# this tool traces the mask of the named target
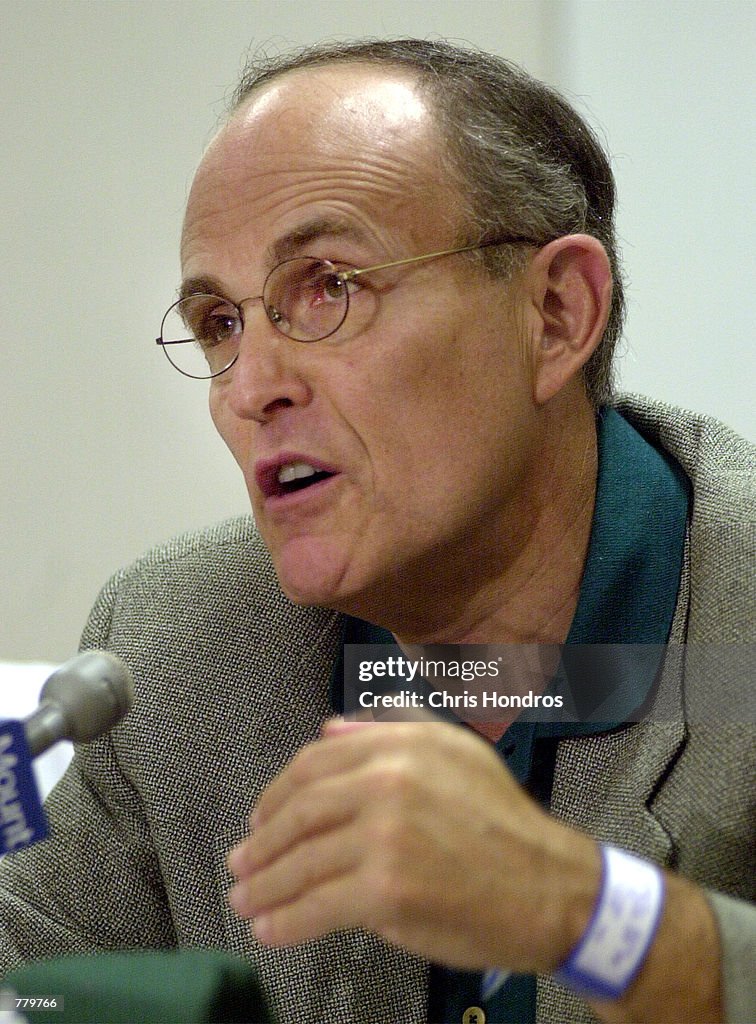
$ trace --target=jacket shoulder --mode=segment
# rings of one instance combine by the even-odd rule
[[[192,637],[196,645],[204,643],[207,650],[234,635],[259,633],[259,640],[269,640],[276,631],[289,636],[307,622],[317,625],[333,619],[335,613],[317,608],[297,608],[280,591],[272,560],[250,516],[239,516],[202,530],[185,533],[153,548],[110,578],[97,597],[82,636],[82,648],[100,647],[118,648],[124,639],[143,647],[148,640],[167,649]]]
[[[756,496],[756,446],[716,418],[636,395],[625,395],[616,400],[615,407],[642,434],[658,447],[664,448],[676,458],[692,482],[694,489],[712,478],[729,479],[731,486],[726,496],[729,500],[740,499],[739,506],[753,514],[753,503]]]
[[[692,494],[689,529],[690,565],[690,598],[687,636],[689,642],[742,643],[756,641],[756,572],[756,446],[714,418],[636,396],[627,396],[615,403],[618,409],[652,444],[665,450],[677,460],[690,481]]]

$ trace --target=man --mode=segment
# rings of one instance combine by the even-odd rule
[[[181,300],[165,317],[159,341],[179,370],[210,379],[210,414],[244,473],[261,542],[248,523],[235,522],[153,553],[110,582],[93,613],[83,642],[116,649],[134,669],[139,689],[135,710],[111,738],[83,751],[49,803],[57,838],[1,866],[2,964],[47,954],[140,945],[214,945],[242,953],[256,964],[281,1020],[591,1020],[746,1020],[753,1011],[748,945],[753,943],[753,729],[684,722],[680,703],[673,721],[631,723],[639,706],[693,687],[674,658],[659,679],[639,666],[617,720],[550,732],[518,722],[357,724],[339,721],[329,685],[344,642],[387,640],[417,654],[436,644],[628,644],[735,643],[751,639],[753,526],[744,510],[750,451],[714,422],[640,402],[610,412],[611,350],[621,328],[622,296],[614,241],[612,172],[589,130],[560,98],[503,62],[436,43],[408,41],[322,48],[247,74],[228,121],[207,149],[191,190],[183,234]],[[615,985],[602,989],[596,921],[613,906],[630,907]]]

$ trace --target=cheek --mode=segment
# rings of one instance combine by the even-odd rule
[[[495,493],[509,489],[521,474],[521,462],[526,458],[533,429],[534,410],[526,365],[516,333],[510,323],[498,329],[472,329],[467,322],[450,325],[450,320],[435,318],[420,344],[405,337],[394,347],[384,369],[391,367],[391,376],[380,391],[386,401],[372,404],[376,424],[379,416],[383,428],[372,437],[377,450],[383,453],[382,468],[391,478],[380,482],[424,504],[426,510],[459,500],[461,495],[487,503]]]
[[[239,465],[243,470],[246,462],[245,455],[244,431],[240,429],[241,425],[239,419],[232,414],[222,396],[218,386],[211,383],[208,400],[210,415],[214,425],[219,434]]]
[[[439,316],[437,308],[435,317],[430,312],[417,323],[407,321],[390,325],[376,342],[374,351],[383,355],[368,356],[369,378],[374,422],[380,418],[388,435],[399,438],[410,448],[424,438],[435,456],[453,453],[464,456],[467,445],[492,444],[492,431],[497,436],[531,406],[530,388],[521,345],[513,326],[500,320],[498,328],[470,325],[466,317],[457,318]]]

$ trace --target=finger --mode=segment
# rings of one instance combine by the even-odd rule
[[[397,724],[378,724],[340,731],[336,727],[336,735],[328,736],[303,748],[286,768],[271,783],[260,798],[251,818],[252,827],[258,826],[283,809],[292,795],[328,776],[341,774],[357,767],[383,751],[391,749],[405,738],[405,730],[417,729],[416,725]]]
[[[285,852],[288,848],[321,832],[325,832],[345,823],[355,815],[358,796],[357,784],[352,782],[351,773],[342,774],[320,780],[308,787],[295,790],[280,809],[260,822],[257,818],[252,834],[228,854],[227,863],[230,871],[237,877],[243,877],[259,869]]]
[[[367,717],[351,718],[347,719],[340,717],[333,718],[325,722],[322,731],[324,735],[342,735],[349,732],[378,724],[395,723],[415,723],[440,724],[445,721],[433,711],[423,708],[407,708],[390,706],[370,710],[362,713]]]
[[[240,879],[260,869],[292,847],[320,833],[345,824],[377,806],[384,812],[398,803],[408,803],[417,787],[417,781],[425,778],[425,768],[413,752],[390,749],[387,753],[381,749],[349,769],[315,780],[308,785],[297,785],[291,789],[284,802],[255,818],[251,835],[229,853],[227,862],[230,871]]]
[[[328,720],[323,724],[321,732],[324,737],[345,735],[375,725],[374,719],[346,719],[342,717],[337,717]]]
[[[306,893],[302,897],[287,904],[265,912],[254,919],[253,926],[256,937],[265,944],[275,946],[296,944],[324,935],[337,929],[355,928],[360,924],[361,889],[356,873],[332,879]]]
[[[361,859],[362,842],[356,829],[337,829],[298,845],[264,868],[240,880],[229,893],[229,903],[241,917],[253,917],[302,898],[309,892],[329,881],[348,874],[355,870]]]

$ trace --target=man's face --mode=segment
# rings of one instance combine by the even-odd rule
[[[400,629],[422,616],[420,605],[443,604],[470,576],[495,575],[527,505],[527,478],[537,445],[537,416],[533,406],[527,316],[516,285],[493,280],[468,257],[459,255],[366,276],[352,293],[349,318],[332,337],[308,345],[289,340],[274,329],[258,301],[245,303],[245,329],[237,364],[210,384],[210,409],[215,424],[243,471],[258,527],[272,555],[284,592],[296,602],[334,607]],[[254,96],[212,143],[195,178],[187,210],[182,246],[183,278],[211,278],[214,290],[237,302],[260,293],[268,270],[283,258],[308,255],[361,268],[452,247],[464,232],[461,202],[443,174],[440,150],[428,109],[411,80],[400,74],[357,65],[290,74]],[[284,481],[296,464],[327,473],[299,490]]]

